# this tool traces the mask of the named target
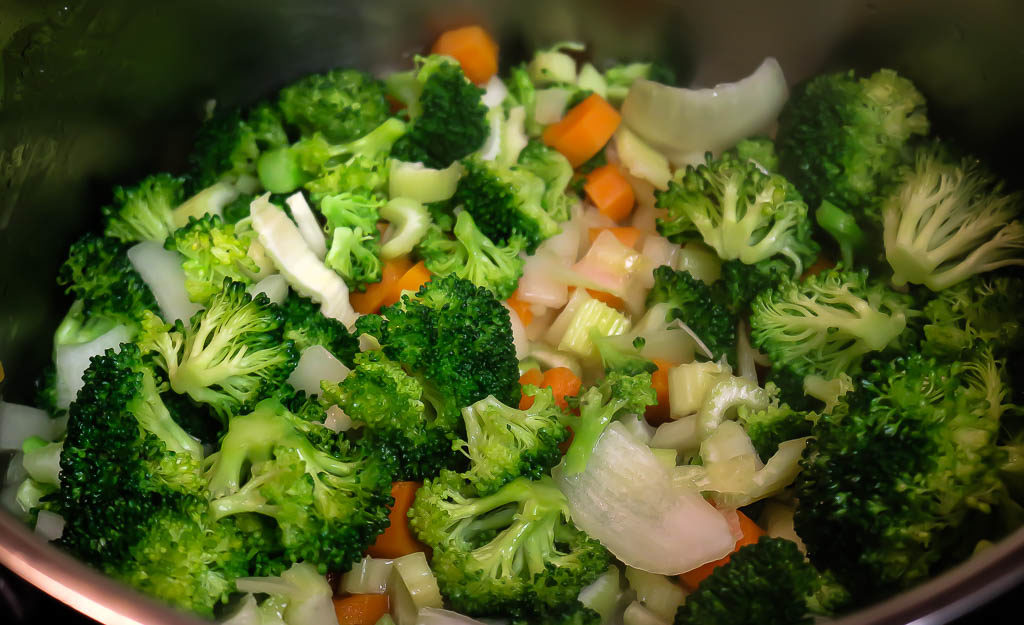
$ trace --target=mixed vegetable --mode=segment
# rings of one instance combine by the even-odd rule
[[[674,625],[810,623],[912,587],[985,547],[1024,522],[1024,428],[1012,378],[1024,346],[1021,203],[978,161],[930,134],[925,100],[911,82],[892,71],[821,74],[788,93],[781,68],[771,58],[746,79],[707,91],[679,88],[666,68],[644,62],[596,68],[578,43],[556,44],[498,78],[498,45],[478,26],[445,32],[412,69],[379,78],[348,68],[305,77],[246,110],[211,109],[183,176],[161,173],[114,191],[100,230],[73,244],[58,279],[73,302],[54,336],[53,366],[41,377],[38,408],[0,402],[0,447],[17,450],[8,467],[3,502],[54,543],[93,566],[171,605],[234,625],[437,625],[498,618],[523,623]]]

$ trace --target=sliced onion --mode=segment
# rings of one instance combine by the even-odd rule
[[[529,343],[527,337],[526,329],[517,312],[510,306],[506,302],[502,301],[502,305],[509,311],[510,315],[511,327],[514,345],[517,359],[521,360],[529,355]]]
[[[292,216],[303,238],[318,257],[322,259],[326,257],[327,249],[326,240],[323,229],[314,215],[302,192],[298,191],[290,196],[285,200],[291,211]]]
[[[350,370],[325,348],[319,345],[313,345],[302,351],[297,365],[288,378],[288,383],[298,390],[303,390],[309,395],[318,395],[321,391],[321,381],[327,381],[333,383],[339,383],[347,376]]]
[[[616,151],[620,162],[631,176],[647,182],[657,189],[662,190],[667,189],[672,173],[668,160],[663,154],[652,148],[626,126],[620,126],[614,137]]]
[[[283,303],[288,296],[289,288],[288,282],[282,274],[275,273],[249,286],[247,290],[250,294],[254,296],[261,293],[265,294],[271,302],[279,305]]]
[[[538,90],[536,94],[534,114],[534,118],[537,123],[544,125],[556,123],[562,119],[572,94],[570,90],[560,87],[550,87],[552,88]]]
[[[667,575],[679,574],[716,560],[731,552],[738,537],[724,516],[703,498],[699,491],[677,485],[669,471],[646,446],[633,439],[621,424],[616,422],[611,425],[600,438],[583,472],[569,477],[561,466],[555,468],[553,476],[568,500],[571,517],[577,526],[599,541],[623,563],[642,570]]]
[[[324,421],[324,426],[335,432],[344,432],[353,428],[353,422],[350,416],[345,413],[341,408],[336,405],[332,405],[327,409]]]
[[[66,419],[52,419],[45,411],[25,405],[0,401],[0,450],[18,450],[26,439],[35,435],[49,441],[58,438],[66,426]]]
[[[527,257],[524,263],[522,276],[518,284],[517,297],[525,302],[542,305],[549,308],[560,308],[565,305],[568,300],[568,288],[565,283],[554,278],[551,271],[552,266],[562,266],[563,261],[551,254],[541,253],[538,249],[538,253]]]
[[[508,90],[504,82],[495,74],[484,86],[485,91],[481,99],[484,105],[490,108],[500,106],[508,95]]]
[[[224,207],[238,197],[239,189],[235,186],[225,182],[218,182],[206,188],[186,200],[172,211],[172,218],[176,227],[180,228],[188,224],[190,218],[200,218],[207,214],[222,215]]]
[[[738,322],[737,335],[737,368],[739,375],[755,383],[758,383],[754,350],[750,343],[749,334],[746,322],[742,319]]]
[[[126,326],[118,325],[95,339],[86,343],[71,345],[59,345],[54,352],[56,376],[56,404],[58,408],[66,410],[74,400],[83,385],[82,377],[92,358],[102,354],[109,349],[119,350],[119,346],[132,340],[134,332]]]
[[[765,130],[774,122],[788,96],[786,81],[781,68],[775,58],[767,58],[752,74],[736,82],[719,84],[709,89],[690,89],[673,87],[641,78],[634,82],[622,106],[623,121],[632,131],[678,166],[701,161],[705,152],[718,153],[735,145],[739,140]]]
[[[202,306],[191,301],[188,296],[185,286],[185,275],[182,265],[183,258],[177,252],[165,249],[162,244],[151,241],[143,241],[128,249],[127,254],[131,263],[152,292],[161,311],[161,315],[166,323],[172,323],[176,320],[188,321]]]
[[[35,533],[50,541],[57,540],[62,536],[65,525],[65,519],[58,514],[47,510],[39,510],[37,514]]]
[[[650,446],[658,448],[674,449],[680,452],[686,453],[693,452],[699,449],[700,441],[697,430],[697,415],[690,415],[661,425],[656,430],[650,441]]]

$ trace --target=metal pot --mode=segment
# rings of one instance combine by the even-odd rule
[[[68,304],[53,282],[66,247],[94,221],[114,182],[129,182],[152,171],[179,169],[204,102],[212,98],[223,104],[244,104],[305,73],[348,64],[376,72],[405,65],[444,27],[479,21],[498,34],[505,62],[516,61],[534,47],[570,38],[585,41],[598,58],[661,59],[674,66],[682,81],[702,86],[743,77],[767,55],[778,58],[791,84],[824,69],[892,67],[914,80],[927,97],[935,130],[992,161],[1014,188],[1022,186],[1024,83],[1024,4],[1014,0],[881,2],[797,0],[779,2],[591,1],[521,0],[515,3],[447,0],[427,3],[376,0],[372,3],[251,0],[166,2],[3,0],[0,9],[0,356],[7,374],[2,391],[6,401],[32,402],[32,382],[48,358],[50,333]],[[197,622],[149,600],[91,570],[38,539],[17,520],[0,511],[0,563],[58,599],[105,623],[183,624]],[[1024,580],[1024,528],[960,566],[911,591],[840,619],[843,624],[945,623]]]

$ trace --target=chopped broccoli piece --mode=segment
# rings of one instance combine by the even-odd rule
[[[965,352],[984,345],[998,356],[1014,352],[1024,346],[1024,332],[1019,317],[1024,304],[1024,278],[1009,276],[987,276],[973,278],[941,291],[923,306],[924,320],[922,350],[926,355],[957,359]]]
[[[282,313],[261,293],[254,298],[247,293],[244,284],[226,279],[222,290],[211,298],[207,308],[194,316],[186,327],[180,319],[172,326],[164,323],[151,313],[145,318],[139,344],[145,350],[153,353],[156,364],[166,373],[172,389],[179,394],[187,394],[195,400],[210,405],[219,416],[227,418],[252,405],[265,390],[281,385],[295,367],[298,356],[292,341],[284,339]]]
[[[375,225],[380,217],[379,210],[384,204],[382,200],[371,193],[362,190],[357,192],[348,192],[322,197],[319,208],[327,220],[327,231],[333,233],[329,238],[329,246],[325,264],[343,277],[350,288],[359,291],[365,290],[366,285],[381,281],[383,264],[380,255],[380,233]]]
[[[647,306],[663,302],[669,303],[671,307],[669,319],[678,319],[689,326],[711,352],[713,361],[725,356],[735,364],[737,317],[729,310],[728,295],[719,282],[709,286],[686,271],[675,270],[666,265],[656,268],[654,272],[655,282],[647,298]]]
[[[184,258],[182,265],[185,274],[185,288],[191,301],[205,304],[220,291],[226,278],[249,285],[260,272],[259,264],[247,253],[254,238],[252,230],[240,231],[234,224],[226,223],[217,215],[208,214],[199,219],[190,218],[187,225],[177,230],[166,239],[165,248],[179,252]]]
[[[324,316],[317,305],[309,299],[292,292],[280,306],[283,319],[283,338],[293,342],[296,350],[300,353],[312,345],[321,345],[347,366],[353,366],[354,358],[359,351],[358,339],[338,320]]]
[[[426,237],[417,248],[419,254],[424,260],[427,268],[435,275],[444,276],[452,274],[492,291],[498,299],[507,299],[517,287],[522,274],[524,261],[519,255],[525,246],[525,240],[516,234],[510,237],[507,246],[498,246],[481,231],[468,211],[458,213],[453,231],[455,238],[450,240],[436,225],[430,228]]]
[[[395,144],[392,156],[405,162],[419,162],[430,168],[442,169],[478,150],[483,144],[489,133],[489,125],[486,119],[487,108],[481,100],[484,90],[472,84],[465,76],[459,64],[446,57],[431,56],[418,59],[417,81],[422,85],[417,101],[410,106],[411,124],[409,132]]]
[[[298,417],[285,408],[278,399],[270,398],[258,403],[253,412],[232,417],[218,451],[207,459],[211,514],[218,519],[244,513],[253,513],[271,518],[276,524],[284,560],[292,563],[305,560],[318,565],[322,570],[347,570],[387,526],[388,507],[393,501],[390,495],[390,473],[378,459],[357,453],[345,453],[335,434],[324,426]]]
[[[590,338],[600,357],[605,372],[610,373],[614,371],[626,375],[633,375],[643,373],[653,374],[659,368],[653,361],[643,356],[640,352],[645,341],[644,337],[638,337],[630,342],[626,336],[620,335],[604,336],[593,327],[590,332]]]
[[[290,125],[297,127],[304,136],[320,132],[331,142],[344,142],[353,140],[366,134],[390,117],[390,108],[385,95],[382,82],[361,71],[353,69],[337,69],[321,74],[309,75],[287,86],[280,91],[277,104],[285,121]]]
[[[794,186],[779,174],[766,174],[755,162],[728,151],[715,161],[708,153],[703,164],[688,167],[670,182],[668,190],[657,193],[657,206],[668,210],[667,215],[658,219],[657,226],[660,233],[676,243],[698,238],[715,250],[723,260],[737,259],[749,265],[779,256],[791,261],[794,275],[800,275],[817,255],[818,247],[811,237],[811,225],[807,217],[807,206]]]
[[[509,312],[489,291],[454,275],[430,280],[414,296],[404,295],[399,303],[382,309],[380,315],[365,315],[356,322],[356,330],[376,338],[387,356],[405,365],[424,378],[440,392],[450,396],[458,409],[491,395],[509,406],[517,402],[520,395],[518,364],[513,343]]]
[[[184,179],[162,173],[149,176],[130,188],[119,186],[114,188],[114,204],[103,207],[102,211],[106,221],[105,235],[124,242],[151,241],[162,243],[175,229],[172,212],[184,199]]]
[[[883,69],[866,78],[857,79],[852,71],[817,76],[797,87],[791,95],[780,115],[777,141],[781,172],[794,183],[810,206],[818,206],[825,200],[856,216],[858,222],[866,214],[870,221],[877,221],[879,205],[891,183],[899,177],[902,168],[910,162],[910,146],[913,139],[927,134],[929,130],[924,98],[909,80],[888,69]]]
[[[886,258],[893,270],[893,283],[899,287],[907,283],[923,284],[933,291],[940,291],[977,274],[1012,265],[1024,265],[1024,226],[1016,219],[1024,206],[1023,195],[1002,193],[1001,185],[970,160],[952,164],[941,153],[941,147],[919,150],[915,166],[883,206],[883,233]]]
[[[827,200],[823,200],[820,206],[815,212],[815,219],[819,226],[829,234],[838,244],[843,266],[848,269],[853,268],[856,254],[864,249],[867,236],[853,215],[841,209]]]
[[[792,269],[784,260],[776,258],[761,261],[752,265],[747,265],[738,260],[725,261],[721,265],[720,287],[717,280],[711,287],[712,291],[724,289],[727,306],[735,315],[742,315],[749,311],[749,307],[757,295],[774,287],[792,275]]]
[[[869,352],[882,350],[898,339],[905,329],[911,299],[868,281],[866,270],[859,272],[831,270],[811,277],[802,282],[787,280],[775,289],[761,294],[753,303],[750,319],[754,344],[766,352],[771,361],[792,369],[795,373],[807,375],[815,373],[833,378],[844,372],[853,373],[858,372],[863,356]]]
[[[752,409],[746,406],[739,406],[737,413],[738,419],[753,444],[761,460],[766,461],[776,452],[780,443],[810,435],[812,426],[818,415],[812,412],[795,410],[784,403],[780,405],[771,405],[762,409]]]
[[[159,310],[156,301],[150,289],[135,270],[127,256],[127,246],[111,238],[88,234],[71,245],[68,258],[60,268],[57,281],[77,302],[73,308],[81,316],[71,315],[86,323],[112,322],[138,325],[147,310]],[[93,338],[104,332],[92,325],[97,332]],[[83,330],[79,326],[75,332],[79,333]]]
[[[259,104],[244,116],[240,110],[219,110],[200,127],[195,140],[193,150],[189,157],[190,169],[189,178],[192,194],[221,180],[243,187],[254,187],[257,161],[262,151],[280,147],[288,144],[288,138],[283,128],[277,111],[268,104]],[[250,192],[257,190],[249,188]]]
[[[764,170],[769,173],[774,173],[779,171],[779,161],[774,142],[770,139],[765,137],[757,137],[742,140],[735,146],[734,150],[738,158],[746,160],[752,160]]]
[[[539,177],[545,184],[545,191],[542,197],[541,204],[544,209],[555,221],[561,222],[570,219],[570,208],[576,198],[567,193],[573,177],[573,169],[568,159],[555,149],[547,146],[541,142],[535,140],[528,143],[519,156],[518,163],[519,167]]]

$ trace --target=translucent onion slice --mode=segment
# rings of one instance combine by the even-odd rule
[[[95,339],[86,343],[70,345],[61,345],[56,348],[54,356],[56,373],[56,403],[58,408],[67,409],[83,385],[82,377],[92,358],[103,353],[110,348],[119,351],[119,345],[132,341],[134,331],[123,325],[118,325]]]
[[[622,106],[623,121],[632,131],[678,166],[699,162],[707,151],[718,153],[735,145],[739,140],[766,130],[772,125],[788,96],[786,81],[781,68],[775,59],[769,57],[749,76],[733,83],[723,83],[709,89],[690,89],[673,87],[641,78],[634,82]]]
[[[288,378],[288,383],[298,390],[303,390],[309,395],[318,395],[321,391],[321,381],[328,381],[332,383],[339,383],[347,376],[350,370],[325,348],[319,345],[313,345],[302,351],[297,365]]]
[[[66,419],[51,419],[45,411],[30,406],[0,401],[0,450],[20,450],[24,440],[32,436],[38,436],[48,441],[57,439],[63,432],[66,426]]]
[[[168,323],[172,323],[176,320],[188,321],[194,313],[202,309],[202,306],[191,301],[185,288],[185,275],[182,266],[183,258],[177,252],[165,249],[162,244],[151,241],[143,241],[128,249],[127,255],[133,266],[153,293],[161,312],[162,318]]]

